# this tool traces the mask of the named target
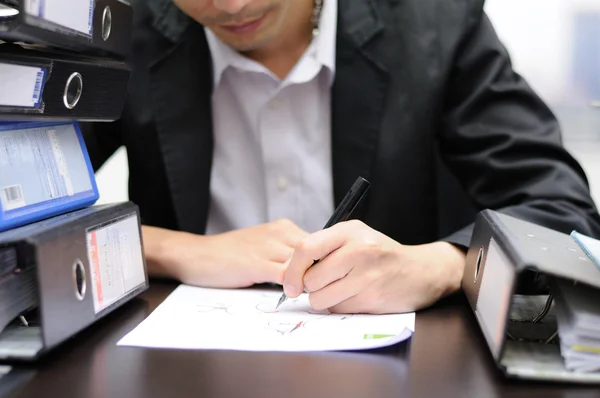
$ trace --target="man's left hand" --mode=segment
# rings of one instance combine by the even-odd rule
[[[284,279],[284,291],[288,297],[295,298],[304,291],[309,292],[309,300],[314,309],[342,313],[398,313],[415,311],[429,306],[444,296],[459,290],[465,263],[465,254],[451,243],[441,242],[410,246],[399,243],[359,221],[352,220],[340,223],[310,235],[302,240],[296,248],[289,262]],[[312,265],[315,259],[319,259],[318,264]]]

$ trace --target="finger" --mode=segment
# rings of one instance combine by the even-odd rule
[[[351,272],[347,276],[330,284],[322,289],[309,294],[309,300],[312,307],[316,310],[324,310],[335,306],[359,294],[363,287],[363,281]]]
[[[326,229],[319,231],[308,236],[299,242],[292,256],[288,267],[285,274],[284,285],[284,290],[287,296],[294,298],[298,296],[304,289],[303,278],[306,271],[314,263],[315,259],[320,259],[342,246],[346,243],[348,232],[341,223]]]
[[[295,247],[300,240],[309,235],[308,233],[299,227],[292,221],[288,219],[280,219],[272,223],[272,230],[276,235],[278,240],[287,245],[293,247]]]
[[[349,314],[368,313],[372,313],[368,308],[367,304],[361,294],[357,294],[335,305],[327,308],[329,311],[333,313]]]
[[[305,287],[308,292],[315,292],[344,277],[351,271],[355,264],[355,260],[356,256],[351,256],[354,252],[352,245],[346,245],[331,253],[307,270],[304,276],[303,281]]]
[[[272,261],[264,261],[259,268],[256,283],[276,283],[282,285],[287,264],[286,262]]]
[[[294,248],[290,246],[283,244],[278,244],[273,246],[273,251],[270,256],[269,259],[276,262],[283,263],[289,261],[292,256],[294,252]]]
[[[290,247],[295,248],[301,240],[309,236],[309,233],[294,225],[295,226],[285,233],[283,237],[283,242]]]

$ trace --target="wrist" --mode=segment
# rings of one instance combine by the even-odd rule
[[[461,248],[451,243],[443,241],[434,243],[439,247],[440,253],[440,257],[444,271],[446,271],[446,278],[447,284],[444,295],[450,294],[460,290],[466,261],[466,254]]]
[[[196,240],[201,237],[189,233],[148,226],[143,226],[142,228],[144,243],[144,249],[149,275],[153,277],[160,277],[173,278],[181,281],[185,270],[186,258],[188,258],[187,252],[193,247],[198,247]]]

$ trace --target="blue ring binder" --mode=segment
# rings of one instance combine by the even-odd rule
[[[80,209],[94,204],[99,198],[99,193],[95,178],[94,171],[85,144],[81,131],[77,122],[50,122],[46,123],[34,122],[22,122],[20,123],[0,123],[0,140],[3,132],[39,128],[70,125],[74,127],[75,131],[82,155],[84,160],[88,178],[91,189],[76,193],[70,196],[64,196],[53,198],[36,203],[9,210],[7,211],[0,200],[0,231],[4,231],[10,229],[54,216]]]

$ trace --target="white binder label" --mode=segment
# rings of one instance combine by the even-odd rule
[[[134,214],[111,223],[96,227],[87,231],[87,243],[88,255],[92,278],[93,301],[96,314],[121,299],[134,290],[145,283],[146,277],[137,216]]]
[[[80,141],[73,124],[66,124],[19,129],[0,130],[0,191],[1,211],[19,210],[24,211],[26,206],[36,205],[38,209],[47,202],[49,206],[51,201],[62,198],[67,198],[92,190],[92,183]]]
[[[90,36],[92,35],[93,29],[93,16],[95,0],[26,0],[25,5],[25,9],[28,14],[41,18],[45,20]]]
[[[34,108],[40,105],[43,92],[43,86],[46,73],[46,69],[42,68],[12,64],[0,63],[0,76],[3,76],[0,80],[0,106],[9,106]]]

